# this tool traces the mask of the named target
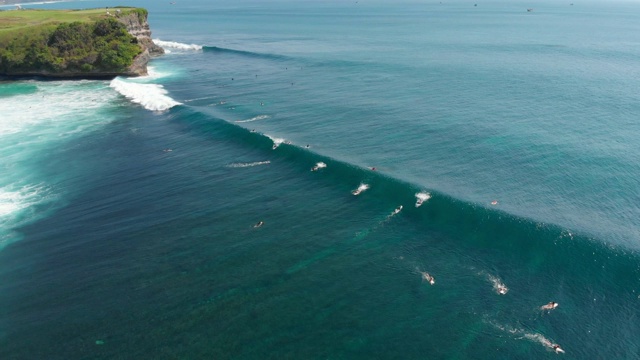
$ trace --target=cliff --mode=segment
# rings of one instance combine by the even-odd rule
[[[38,76],[64,78],[108,78],[121,75],[130,76],[146,75],[148,62],[152,56],[164,53],[163,49],[153,43],[145,9],[137,8],[108,8],[87,10],[20,10],[0,12],[0,76]]]
[[[150,28],[147,20],[148,16],[146,12],[141,16],[136,13],[131,13],[118,16],[117,20],[125,25],[127,32],[136,38],[143,51],[134,59],[133,64],[129,67],[129,72],[135,76],[143,75],[147,75],[147,64],[151,57],[151,56],[164,54],[164,49],[159,46],[152,41]]]

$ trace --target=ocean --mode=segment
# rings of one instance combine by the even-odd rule
[[[0,359],[547,359],[640,359],[640,66],[640,2],[414,1],[179,0],[172,2],[130,1],[127,5],[147,7],[154,40],[169,51],[151,61],[149,77],[107,80],[55,81],[0,81]],[[45,8],[87,8],[122,5],[109,0],[24,5]],[[560,304],[553,310],[540,308],[551,301]]]

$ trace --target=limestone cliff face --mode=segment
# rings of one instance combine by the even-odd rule
[[[127,75],[136,76],[147,75],[147,65],[151,57],[164,54],[164,49],[154,43],[151,38],[151,31],[146,16],[140,16],[136,13],[129,13],[131,14],[117,16],[117,20],[124,24],[131,35],[137,38],[139,45],[143,48],[143,52],[134,59],[133,63],[130,67]]]

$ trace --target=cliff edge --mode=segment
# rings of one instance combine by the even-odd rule
[[[136,38],[143,51],[134,59],[133,63],[129,68],[129,72],[134,76],[147,75],[147,65],[151,57],[164,54],[164,49],[159,46],[152,41],[150,27],[147,20],[148,16],[145,10],[144,16],[136,13],[131,13],[124,15],[117,16],[116,19],[125,25],[127,32]]]
[[[147,21],[148,13],[144,8],[113,8],[82,10],[24,10],[0,11],[0,76],[12,77],[19,76],[38,76],[62,78],[108,78],[121,75],[128,76],[147,75],[147,64],[152,56],[163,54],[164,50],[152,41],[150,28]]]

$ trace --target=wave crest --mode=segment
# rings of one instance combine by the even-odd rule
[[[186,44],[177,42],[169,41],[163,41],[159,39],[154,39],[153,42],[158,45],[164,48],[169,48],[181,50],[184,50],[199,51],[203,49],[203,46],[195,44]]]

